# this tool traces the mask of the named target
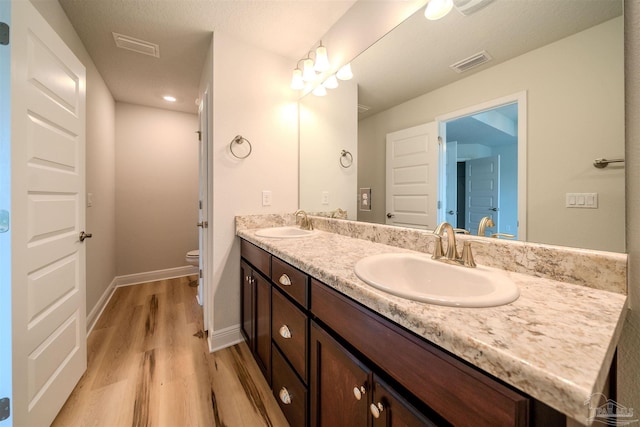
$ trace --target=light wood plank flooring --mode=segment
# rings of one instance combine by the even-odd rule
[[[196,288],[188,287],[189,277],[180,278],[118,288],[109,302],[88,339],[88,368],[54,422],[52,426],[100,426],[111,427],[130,426],[135,427],[152,426],[289,427],[248,348],[244,343],[210,354],[203,332],[201,307],[195,302]]]

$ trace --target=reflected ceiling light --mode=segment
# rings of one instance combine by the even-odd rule
[[[330,62],[328,58],[327,49],[320,40],[318,48],[308,52],[307,56],[299,60],[296,67],[293,71],[291,83],[291,88],[295,90],[304,90],[307,85],[312,86],[318,86],[322,79],[332,80],[324,86],[325,89],[330,86],[337,87],[337,81],[334,82],[335,77],[326,77],[331,68]]]
[[[326,88],[322,85],[318,85],[313,91],[312,93],[316,96],[325,96],[327,93]]]
[[[425,10],[425,17],[430,20],[437,20],[442,18],[450,12],[453,7],[453,0],[429,0]]]
[[[163,99],[166,101],[171,102],[176,102],[177,99],[174,97],[169,95],[165,95],[164,97],[163,95]]]
[[[336,74],[336,77],[341,80],[349,80],[353,78],[353,74],[351,68],[350,63],[349,63],[340,68]]]
[[[328,79],[323,82],[323,86],[327,89],[334,89],[338,87],[339,83],[337,79],[335,74],[331,75]]]
[[[313,60],[309,58],[307,58],[303,61],[303,65],[302,78],[305,82],[309,82],[314,80],[316,77],[316,72],[315,72]]]

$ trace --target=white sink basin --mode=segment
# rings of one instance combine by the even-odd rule
[[[304,230],[296,226],[286,226],[282,227],[265,228],[258,230],[255,234],[260,237],[275,238],[296,238],[307,237],[312,235],[317,232],[314,230]]]
[[[489,307],[507,304],[516,300],[519,296],[519,289],[502,270],[479,266],[472,268],[448,264],[432,259],[427,255],[393,253],[370,256],[359,260],[355,266],[355,273],[362,280],[368,284],[383,291],[412,300],[447,306],[474,307]]]

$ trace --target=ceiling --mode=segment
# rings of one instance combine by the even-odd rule
[[[356,0],[58,0],[82,41],[116,101],[126,102],[193,113],[197,112],[195,101],[198,96],[198,86],[213,31],[221,31],[249,44],[291,59],[293,68],[296,61],[304,55],[353,4]],[[159,58],[116,48],[112,32],[122,34],[159,45]],[[178,100],[171,104],[161,98],[168,93]]]

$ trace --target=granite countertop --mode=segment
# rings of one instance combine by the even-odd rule
[[[417,302],[392,295],[374,288],[359,279],[352,270],[356,262],[366,256],[384,253],[413,251],[318,230],[313,236],[296,239],[274,239],[255,236],[256,229],[237,230],[238,236],[253,243],[396,323],[574,419],[587,424],[588,406],[584,403],[593,394],[602,391],[622,328],[626,311],[626,299],[625,295],[518,273],[506,272],[520,289],[520,297],[514,302],[503,306],[487,308],[462,308],[441,306]]]

